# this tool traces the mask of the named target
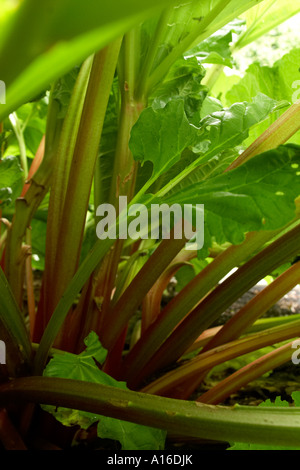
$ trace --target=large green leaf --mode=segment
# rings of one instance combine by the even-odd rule
[[[189,121],[197,125],[200,119],[200,110],[207,93],[207,88],[202,85],[201,82],[205,74],[205,69],[200,65],[195,57],[191,57],[187,59],[180,59],[176,61],[162,84],[156,88],[154,98],[152,102],[152,107],[156,109],[164,107],[169,101],[176,99],[183,99],[185,111]]]
[[[251,0],[245,0],[241,2],[238,0],[205,0],[201,2],[194,0],[194,1],[183,3],[180,6],[169,13],[167,19],[167,25],[161,38],[158,49],[153,61],[153,65],[149,79],[149,85],[151,89],[158,84],[159,84],[172,64],[184,53],[198,44],[226,25],[248,9],[257,3]],[[158,32],[162,33],[160,27]]]
[[[27,103],[18,109],[15,114],[20,124],[21,131],[23,134],[26,147],[26,152],[27,158],[34,158],[35,155],[45,131],[46,125],[46,116],[48,107],[47,100],[44,96],[42,99],[31,103]],[[5,141],[3,157],[10,155],[20,156],[20,147],[14,131],[13,130],[10,120],[7,118],[4,122],[4,127],[7,131],[7,136]]]
[[[242,25],[244,25],[245,21],[240,19],[236,19],[226,25],[218,31],[184,54],[186,58],[193,57],[197,57],[198,61],[202,63],[215,64],[226,66],[232,68],[234,60],[232,56],[231,46],[233,39],[233,33],[240,34],[242,30]]]
[[[232,148],[242,143],[248,136],[249,129],[253,126],[267,117],[276,107],[276,102],[272,99],[262,93],[258,93],[252,100],[246,101],[241,101],[237,100],[233,105],[220,111],[215,112],[202,119],[200,126],[202,133],[196,146],[194,151],[199,151],[205,155],[205,162],[211,157],[224,150]]]
[[[263,2],[250,9],[240,16],[246,21],[246,30],[239,38],[235,46],[240,49],[251,43],[266,33],[295,15],[300,12],[300,7],[299,3],[292,0],[265,0]]]
[[[255,124],[267,117],[276,105],[275,101],[264,95],[260,94],[250,103],[244,102],[235,104],[228,108],[212,113],[201,120],[198,128],[189,123],[185,113],[183,100],[172,100],[163,108],[156,110],[150,107],[144,110],[132,130],[129,145],[135,159],[142,162],[149,161],[153,163],[153,174],[156,179],[163,173],[179,161],[183,150],[189,147],[193,147],[194,161],[185,168],[182,173],[190,174],[189,168],[193,169],[206,162],[219,153],[241,144],[248,136],[249,129]],[[178,184],[174,175],[174,184]]]
[[[300,193],[300,147],[292,146],[283,146],[255,157],[234,170],[215,177],[204,182],[187,187],[168,197],[163,198],[163,202],[170,204],[176,203],[185,204],[204,204],[205,220],[205,246],[211,246],[212,237],[219,243],[229,242],[236,244],[243,242],[245,232],[260,230],[274,230],[286,225],[295,215],[295,199]]]
[[[4,160],[0,160],[0,205],[5,204],[5,205],[10,204],[19,196],[22,190],[23,184],[23,172],[17,157],[13,156],[7,156]]]
[[[175,100],[177,99],[168,102],[164,108],[154,109],[150,107],[143,111],[140,117],[132,130],[131,137],[129,145],[135,159],[142,162],[151,161],[154,167],[153,172],[157,177],[168,169],[179,159],[182,152],[185,148],[195,143],[199,130],[190,124],[185,113],[183,100]]]
[[[166,26],[166,33],[163,37],[154,63],[156,70],[159,64],[158,75],[151,78],[152,86],[160,82],[169,68],[188,48],[207,37],[257,3],[257,0],[229,0],[224,2],[219,0],[192,1],[184,4],[174,0],[146,0],[142,2],[135,0],[124,1],[116,0],[106,3],[90,0],[83,3],[78,0],[44,0],[42,4],[37,0],[25,0],[18,4],[11,14],[0,16],[0,69],[7,87],[7,104],[1,107],[0,120],[29,99],[40,93],[52,82],[69,71],[73,66],[78,65],[89,55],[100,49],[129,30],[135,25],[160,11],[167,6],[179,4],[172,12]],[[165,61],[169,53],[175,53]]]
[[[0,113],[0,119],[48,87],[51,82],[68,72],[73,67],[80,64],[86,57],[105,46],[113,40],[119,37],[144,18],[159,11],[165,6],[176,3],[172,0],[159,0],[138,2],[138,0],[114,0],[108,3],[94,0],[88,0],[84,3],[79,0],[45,0],[41,3],[37,0],[25,0],[18,4],[13,12],[0,18],[0,61],[1,79],[6,83],[7,89],[6,105],[1,106]]]
[[[97,430],[99,437],[103,438],[116,440],[120,441],[123,450],[158,450],[163,449],[166,433],[160,430],[133,423],[127,422],[113,418],[98,415],[82,411],[72,410],[60,407],[44,406],[44,409],[51,413],[61,422],[66,426],[79,425],[83,428],[88,428],[93,422],[98,422]],[[44,371],[44,376],[51,377],[58,377],[91,382],[114,387],[123,390],[127,390],[125,382],[119,382],[114,379],[102,371],[97,364],[103,364],[106,357],[107,352],[101,345],[96,334],[92,331],[85,340],[86,348],[81,354],[77,355],[66,353],[58,353],[52,358]]]
[[[246,100],[250,100],[260,92],[278,101],[286,101],[286,105],[293,102],[299,97],[299,92],[300,74],[299,70],[300,56],[300,49],[296,48],[283,56],[280,60],[276,61],[272,67],[266,66],[262,66],[258,63],[254,63],[250,65],[243,78],[236,83],[226,94],[226,101],[227,105],[234,103],[242,98]],[[253,128],[247,141],[246,144],[249,145],[264,132],[277,117],[284,112],[284,108],[269,117],[266,121]],[[292,137],[291,142],[299,144],[300,140],[299,133]]]
[[[234,85],[230,91],[226,95],[226,103],[229,105],[238,101],[243,97],[244,100],[249,100],[254,97],[259,93],[262,93],[277,101],[285,100],[291,103],[295,92],[294,82],[300,79],[299,65],[300,61],[300,49],[296,48],[283,56],[280,60],[276,61],[272,67],[266,66],[262,66],[258,63],[252,63],[238,84]]]

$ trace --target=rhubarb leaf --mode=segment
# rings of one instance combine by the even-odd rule
[[[255,41],[262,36],[295,15],[300,12],[300,8],[299,3],[292,0],[265,0],[241,15],[241,19],[246,20],[246,28],[245,33],[241,34],[236,44],[236,48],[240,49]]]
[[[123,450],[163,450],[166,434],[164,431],[133,423],[91,413],[82,411],[69,409],[47,405],[43,405],[43,409],[49,412],[59,421],[66,426],[70,426],[79,425],[82,429],[87,429],[94,423],[98,422],[97,427],[97,433],[100,438],[118,440],[121,444]],[[125,390],[127,389],[125,382],[119,382],[104,372],[99,368],[99,364],[103,364],[106,358],[107,352],[102,346],[96,334],[92,331],[85,340],[86,349],[78,355],[65,352],[55,353],[44,370],[44,376],[65,378],[90,382],[111,386]]]
[[[172,100],[166,104],[165,108],[155,109],[149,107],[141,113],[140,117],[132,130],[129,144],[135,160],[140,160],[142,164],[146,161],[151,161],[154,167],[153,172],[157,177],[170,168],[174,163],[180,159],[181,154],[185,148],[195,143],[199,130],[190,124],[185,113],[183,100]]]
[[[193,48],[186,53],[185,52],[185,57],[197,57],[198,61],[201,63],[215,64],[227,66],[232,68],[234,59],[233,59],[231,51],[231,46],[233,39],[233,33],[240,34],[246,21],[240,19],[236,19],[228,24]]]
[[[203,131],[197,144],[193,150],[204,154],[202,162],[207,161],[213,156],[224,150],[229,149],[241,144],[248,136],[250,128],[267,117],[276,107],[277,103],[271,98],[259,92],[254,98],[247,101],[236,102],[231,106],[215,112],[203,118],[200,123],[200,127]]]
[[[112,439],[120,441],[123,450],[163,450],[165,441],[166,433],[162,430],[140,425],[139,424],[127,422],[108,417],[101,417],[98,426],[98,436],[104,439]]]
[[[263,66],[256,62],[250,65],[244,76],[226,95],[226,102],[228,105],[241,100],[241,99],[249,101],[259,93],[262,93],[279,102],[285,100],[291,103],[295,92],[294,82],[300,79],[299,65],[300,55],[300,48],[296,48],[283,56],[280,60],[276,61],[272,67],[268,66]]]
[[[300,74],[299,70],[300,54],[300,48],[295,48],[283,56],[280,60],[276,61],[272,67],[268,66],[263,66],[258,63],[252,63],[247,70],[243,78],[236,83],[226,94],[226,105],[230,105],[242,99],[248,101],[252,99],[258,93],[262,93],[279,102],[290,104],[299,99],[299,92]],[[255,126],[250,132],[249,139],[245,142],[245,146],[249,145],[265,131],[272,123],[276,119],[286,110],[286,106],[281,108],[275,113],[271,115],[263,122]],[[300,143],[299,134],[298,132],[289,141],[298,144]]]
[[[205,74],[204,68],[200,65],[195,56],[187,59],[181,59],[175,62],[163,83],[155,90],[155,95],[151,105],[155,109],[164,107],[169,101],[177,99],[183,100],[185,112],[188,120],[196,125],[199,124],[200,118],[200,111],[204,100],[207,94],[207,88],[201,84],[201,82]]]
[[[27,158],[34,158],[42,138],[45,133],[47,112],[48,108],[44,97],[37,102],[27,103],[22,106],[15,112],[22,128],[25,142],[26,144],[26,152]],[[10,123],[9,118],[5,122],[5,127],[9,132],[3,155],[3,157],[14,155],[19,157],[20,153],[20,149],[18,141]]]
[[[13,156],[7,156],[6,158],[0,161],[0,206],[4,205],[8,205],[14,202],[16,198],[20,195],[23,185],[23,171],[20,165],[17,157]]]
[[[205,222],[205,245],[210,247],[213,237],[217,243],[229,242],[235,244],[241,243],[246,232],[257,230],[274,230],[286,225],[295,215],[295,199],[300,195],[300,147],[292,145],[287,145],[264,153],[253,158],[236,169],[209,179],[202,183],[191,185],[169,196],[163,197],[163,202],[170,205],[175,203],[184,204],[204,204]]]
[[[248,136],[249,129],[255,124],[266,118],[276,105],[274,100],[259,93],[250,103],[244,102],[235,104],[230,107],[212,113],[201,120],[198,128],[190,123],[187,118],[183,100],[174,99],[168,102],[165,107],[157,109],[150,107],[143,111],[132,129],[129,145],[135,160],[152,162],[153,166],[153,175],[157,178],[168,170],[180,160],[182,152],[187,148],[191,147],[195,155],[195,160],[199,160],[199,165],[205,163],[219,153],[241,144]]]
[[[6,105],[1,106],[0,115],[0,120],[25,102],[42,92],[58,78],[69,72],[74,66],[78,65],[90,55],[101,49],[115,39],[120,37],[137,23],[158,12],[162,9],[173,4],[172,0],[145,0],[141,2],[137,0],[103,2],[72,0],[45,0],[42,4],[37,0],[30,0],[23,2],[17,2],[9,15],[0,15],[0,60],[1,78],[6,84],[7,88]]]

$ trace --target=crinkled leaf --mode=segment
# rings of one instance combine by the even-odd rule
[[[101,364],[104,362],[107,352],[102,346],[97,335],[92,331],[85,340],[86,349],[81,353],[77,355],[66,352],[59,354],[55,354],[53,358],[51,359],[44,372],[44,375],[52,377],[62,377],[71,379],[84,380],[95,382],[97,382],[108,385],[114,385],[115,381],[96,366],[94,359]]]
[[[233,59],[231,51],[231,45],[233,38],[233,33],[239,34],[242,30],[242,26],[245,24],[245,20],[237,19],[228,24],[193,48],[185,54],[185,57],[196,57],[201,63],[216,64],[232,67],[233,63]]]
[[[250,65],[244,76],[226,95],[227,104],[235,103],[241,99],[249,101],[259,93],[262,93],[279,102],[285,100],[292,103],[292,97],[296,90],[293,86],[294,82],[300,79],[299,65],[300,59],[300,49],[296,48],[286,54],[271,67],[267,66],[263,66],[256,62]]]
[[[296,407],[300,407],[300,391],[296,391],[292,393],[292,398]]]
[[[177,161],[178,161],[183,150],[195,142],[199,130],[188,122],[184,109],[184,104],[182,100],[172,100],[164,108],[156,109],[149,107],[142,112],[136,124],[133,126],[129,145],[135,160],[139,160],[143,163],[146,161],[151,161],[154,167],[153,172],[157,177],[168,169]]]
[[[264,153],[253,158],[236,169],[217,176],[204,182],[189,186],[168,197],[163,198],[163,202],[170,204],[176,203],[185,204],[204,204],[205,222],[205,246],[210,246],[213,236],[218,244],[228,241],[234,244],[242,243],[245,232],[257,230],[274,230],[283,226],[295,217],[295,199],[300,193],[300,147],[292,145],[287,145]]]
[[[296,101],[300,97],[299,93],[300,73],[299,69],[300,57],[300,48],[295,48],[285,55],[272,66],[262,66],[258,63],[251,64],[247,70],[243,78],[238,81],[226,94],[226,104],[229,105],[241,99],[249,101],[258,93],[262,93],[279,102],[288,104]],[[245,143],[249,145],[265,131],[275,119],[276,119],[286,110],[286,106],[280,109],[263,122],[256,126],[252,129],[249,138]],[[299,132],[291,138],[290,142],[300,144]]]
[[[202,119],[200,126],[203,131],[202,135],[194,149],[195,152],[207,153],[205,160],[223,150],[234,147],[242,143],[248,137],[249,129],[254,125],[266,118],[276,107],[277,102],[265,95],[259,93],[249,102],[237,102],[228,108],[215,112]]]
[[[43,405],[44,409],[54,415],[56,419],[66,426],[78,425],[85,429],[95,422],[99,422],[97,429],[99,437],[111,439],[120,441],[123,450],[158,450],[163,449],[166,433],[160,430],[116,419],[82,411],[66,409],[61,407],[56,407],[47,405]],[[119,382],[104,372],[98,367],[97,363],[102,364],[106,358],[107,352],[102,346],[95,332],[91,332],[85,340],[86,349],[78,355],[72,354],[67,352],[54,354],[44,371],[44,375],[50,377],[58,377],[97,383],[104,385],[112,386],[121,389],[127,389],[126,382]]]
[[[11,198],[12,196],[12,192],[11,188],[0,188],[0,206],[1,206],[5,204],[10,204],[12,200]]]
[[[59,103],[60,107],[60,111],[58,114],[58,118],[64,118],[67,112],[71,96],[78,74],[80,67],[74,67],[70,72],[66,74],[55,82],[55,87],[53,91],[53,99]]]
[[[265,400],[262,404],[261,402],[259,406],[263,407],[267,406],[268,407],[272,406],[281,407],[286,407],[290,406],[289,402],[285,401],[287,400],[282,400],[278,395],[275,399],[275,401],[271,401],[270,399]]]
[[[97,428],[99,437],[106,439],[112,439],[120,441],[123,450],[163,450],[166,435],[165,431],[148,427],[133,423],[123,421],[108,417],[101,417]]]
[[[176,61],[163,83],[155,90],[155,95],[151,106],[155,109],[164,107],[169,101],[176,99],[183,99],[184,103],[184,108],[189,121],[197,125],[200,120],[200,111],[203,102],[207,94],[207,88],[201,84],[201,82],[205,74],[204,68],[200,65],[195,57],[192,57],[188,59],[181,59]]]
[[[222,102],[213,97],[209,96],[207,96],[203,102],[203,104],[201,110],[201,119],[205,118],[208,115],[218,111],[221,111],[223,108]]]
[[[157,110],[150,107],[143,111],[131,132],[130,147],[135,159],[143,163],[147,161],[153,164],[153,174],[157,178],[168,170],[168,178],[176,178],[176,171],[175,164],[180,171],[182,153],[186,148],[191,147],[195,155],[194,160],[199,160],[199,165],[208,161],[218,154],[241,144],[248,135],[250,127],[267,117],[270,112],[276,107],[276,102],[267,96],[258,94],[251,103],[244,102],[235,104],[230,107],[212,113],[201,120],[199,128],[189,123],[185,113],[183,101],[179,100],[169,101],[165,107]]]
[[[174,194],[180,189],[205,180],[220,173],[226,169],[238,155],[240,150],[244,144],[244,139],[248,136],[249,132],[256,123],[266,118],[276,105],[275,102],[264,95],[259,95],[250,103],[244,102],[235,104],[230,107],[214,112],[202,119],[200,125],[202,132],[199,136],[197,144],[191,150],[188,164],[193,165],[193,159],[196,168],[176,184],[176,177],[183,169],[181,163],[184,163],[183,153],[181,160],[171,168],[167,175],[174,181],[173,189],[168,194]],[[205,101],[202,109],[205,107]],[[194,155],[192,160],[193,151]]]
[[[0,204],[7,205],[13,202],[20,194],[22,190],[23,184],[23,171],[16,156],[9,156],[4,159],[0,161]]]
[[[107,350],[101,346],[97,335],[93,332],[91,332],[88,336],[84,341],[84,342],[86,346],[86,350],[82,352],[79,356],[83,358],[89,357],[93,357],[99,364],[103,364],[106,358],[107,354]]]

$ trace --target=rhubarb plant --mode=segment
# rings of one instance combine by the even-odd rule
[[[123,449],[163,449],[166,437],[176,435],[229,442],[268,444],[271,436],[274,446],[296,446],[300,435],[299,409],[226,407],[225,400],[234,391],[268,371],[291,360],[293,343],[300,333],[299,315],[263,322],[259,318],[286,293],[299,283],[300,199],[299,101],[293,102],[291,84],[279,94],[275,79],[284,77],[279,71],[289,63],[290,77],[294,77],[300,50],[294,50],[267,72],[273,87],[262,87],[262,80],[254,80],[253,69],[262,78],[266,70],[255,64],[225,98],[215,94],[206,66],[232,66],[231,42],[234,34],[240,35],[240,45],[274,26],[270,16],[267,26],[257,20],[247,36],[242,27],[246,16],[269,4],[269,0],[225,0],[143,2],[114,0],[107,6],[91,0],[82,5],[78,0],[44,1],[42,7],[36,0],[2,1],[0,44],[0,79],[6,83],[6,103],[0,105],[1,134],[0,189],[0,339],[6,343],[6,364],[1,366],[0,404],[9,416],[16,399],[26,407],[20,412],[28,421],[17,429],[10,423],[11,432],[20,446],[31,446],[32,436],[38,434],[31,407],[34,403],[43,420],[50,412],[66,427],[77,425],[89,431],[96,425],[98,437],[119,441]],[[252,352],[257,358],[201,395],[199,387],[213,367]],[[215,328],[214,323],[224,311],[260,280],[269,275],[274,281],[225,325]],[[188,267],[193,268],[193,276],[182,284],[176,295],[165,305],[162,297],[171,280]],[[282,20],[297,13],[293,3],[276,2],[287,11]],[[243,94],[244,82],[255,84]]]

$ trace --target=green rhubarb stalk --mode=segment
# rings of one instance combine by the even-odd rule
[[[287,270],[250,301],[220,329],[220,331],[206,344],[200,354],[210,349],[238,338],[243,333],[262,315],[273,305],[278,301],[298,283],[300,279],[300,263],[296,263]],[[198,386],[203,381],[203,376],[199,376],[186,386],[187,396],[189,396]]]
[[[41,374],[46,363],[49,352],[74,302],[74,301],[85,283],[94,271],[107,252],[116,241],[112,238],[109,237],[105,240],[98,240],[89,254],[82,263],[70,282],[58,303],[44,331],[35,356],[34,363],[34,370],[37,375]]]
[[[132,154],[129,148],[129,142],[131,130],[145,106],[143,101],[139,102],[135,100],[135,89],[138,78],[137,73],[139,54],[139,47],[138,49],[139,37],[138,30],[134,30],[126,34],[124,38],[120,56],[119,69],[121,93],[121,105],[118,136],[115,155],[112,182],[110,193],[110,203],[117,207],[118,197],[122,195],[127,195],[129,202],[132,198],[134,193],[137,167],[137,162],[134,161]]]
[[[145,58],[143,66],[139,75],[139,79],[137,84],[136,95],[137,99],[144,100],[148,93],[147,87],[148,83],[147,81],[152,71],[155,59],[158,52],[159,48],[165,37],[168,30],[168,20],[173,11],[173,8],[166,8],[162,13],[157,24],[155,32],[151,39],[151,41],[146,58]]]
[[[23,317],[22,313],[19,308],[14,297],[8,282],[1,268],[0,269],[0,339],[5,342],[6,350],[6,359],[8,370],[10,376],[15,376],[23,372],[30,367],[32,350],[28,332]]]
[[[243,333],[262,315],[300,282],[300,262],[297,262],[288,269],[258,294],[250,301],[225,324],[217,335],[206,345],[205,350],[227,342],[239,337]]]
[[[106,322],[103,326],[103,335],[102,340],[104,347],[109,349],[113,347],[118,338],[132,316],[141,304],[143,299],[147,293],[154,284],[157,279],[184,246],[186,242],[185,238],[176,240],[163,240],[141,269],[113,307],[108,317]]]
[[[157,320],[153,325],[149,327],[143,338],[143,342],[138,342],[126,358],[123,365],[123,369],[125,372],[128,362],[130,367],[130,361],[135,357],[140,357],[140,351],[143,350],[143,355],[151,356],[158,349],[169,332],[173,330],[181,319],[191,311],[194,307],[229,271],[237,266],[274,236],[274,233],[261,232],[247,234],[245,241],[241,245],[231,246],[219,255],[207,266],[186,286],[174,297],[162,311]],[[158,328],[162,332],[162,336],[157,336]]]
[[[275,148],[287,142],[300,128],[300,99],[284,113],[262,134],[225,170],[229,171],[244,163],[253,157]]]
[[[23,176],[24,182],[25,184],[27,178],[28,172],[28,168],[27,157],[26,146],[24,138],[24,135],[17,115],[14,111],[14,113],[10,114],[9,118],[17,139],[19,147],[20,153],[20,160],[21,166],[23,170]]]
[[[158,277],[156,282],[148,292],[143,301],[142,308],[142,320],[141,329],[142,335],[150,325],[158,316],[161,310],[161,305],[163,293],[165,289],[167,289],[172,277],[175,275],[180,268],[187,265],[192,266],[190,260],[197,257],[197,252],[192,250],[182,250],[176,257],[164,272]]]
[[[262,444],[268,444],[271,440],[274,445],[289,446],[298,446],[300,437],[300,409],[276,407],[271,409],[246,406],[225,407],[217,406],[210,406],[200,403],[170,399],[97,384],[65,379],[44,377],[29,377],[15,380],[0,386],[0,403],[4,406],[10,403],[21,402],[41,403],[87,411],[96,414],[107,416],[161,429],[178,434],[179,429],[182,436],[193,437],[229,442],[250,442]]]
[[[58,115],[60,110],[59,103],[53,99],[53,94],[51,91],[50,96],[48,111],[46,133],[45,150],[42,162],[35,174],[31,179],[29,188],[24,197],[18,198],[15,205],[15,212],[11,226],[8,232],[5,256],[5,273],[12,289],[14,295],[20,307],[22,304],[22,295],[24,276],[24,268],[26,256],[26,247],[23,247],[23,242],[27,229],[37,209],[44,198],[49,188],[51,180],[53,165],[53,160],[56,153],[62,127],[63,121]],[[55,88],[53,84],[52,91]]]
[[[168,316],[161,314],[156,322],[152,324],[143,337],[129,353],[124,360],[123,373],[122,379],[126,380],[130,387],[135,387],[143,379],[155,371],[177,360],[207,327],[211,325],[219,316],[224,311],[238,298],[257,282],[271,272],[278,266],[297,255],[300,242],[300,225],[296,227],[277,239],[242,266],[233,274],[219,285],[207,296],[185,317],[187,311],[173,311],[169,306]]]
[[[95,55],[92,66],[75,147],[69,177],[62,217],[63,222],[60,227],[59,240],[56,253],[56,260],[54,270],[56,278],[55,288],[51,293],[51,303],[48,310],[51,314],[77,269],[79,261],[88,205],[101,134],[109,96],[114,75],[121,42],[120,38]]]
[[[246,330],[245,335],[249,334],[263,331],[267,329],[282,325],[286,325],[291,322],[300,319],[300,314],[294,314],[286,316],[263,318],[258,320],[251,326]],[[202,348],[221,330],[223,326],[213,327],[209,328],[202,333],[197,339],[185,352],[182,357],[184,357],[189,354],[193,352],[198,351]]]
[[[157,84],[161,82],[173,63],[185,52],[193,45],[196,40],[200,43],[202,41],[207,37],[207,29],[212,22],[216,19],[232,0],[220,0],[216,5],[188,35],[178,44],[174,48],[168,55],[150,75],[147,82],[147,93],[149,94]]]
[[[222,402],[233,393],[243,387],[243,386],[275,368],[280,366],[290,361],[293,353],[293,342],[290,342],[282,346],[247,365],[225,379],[221,381],[207,392],[200,396],[197,401],[209,404],[217,404]]]
[[[185,389],[188,382],[188,386],[192,380],[195,382],[198,377],[212,368],[225,362],[268,346],[297,337],[300,333],[300,323],[299,319],[286,325],[281,325],[250,335],[238,340],[234,340],[220,346],[213,348],[198,355],[183,365],[178,364],[177,368],[163,375],[140,390],[142,392],[161,395],[165,395],[174,391],[175,387],[180,386]]]
[[[139,27],[129,32],[124,36],[122,45],[119,56],[118,67],[118,73],[121,96],[121,106],[119,118],[118,134],[117,139],[114,162],[110,188],[109,201],[118,211],[118,200],[119,196],[127,196],[129,202],[132,199],[135,188],[137,169],[137,164],[134,160],[128,144],[132,127],[135,123],[144,107],[144,103],[136,101],[134,96],[137,77],[137,70],[140,57],[139,50]],[[113,291],[116,286],[116,278],[121,255],[122,255],[124,242],[123,240],[118,240],[113,248],[107,255],[95,276],[95,296],[101,300],[101,313],[99,316],[99,310],[92,308],[87,314],[87,322],[94,325],[97,332],[101,332],[103,323],[110,314],[110,305]],[[101,173],[98,171],[95,178],[95,187],[101,187]],[[99,200],[99,195],[95,193],[95,201]]]
[[[66,196],[68,182],[71,164],[79,126],[90,70],[92,58],[88,58],[82,66],[80,71],[72,93],[70,102],[63,126],[60,140],[55,159],[53,171],[53,183],[51,189],[48,211],[45,265],[43,285],[46,285],[45,298],[45,302],[47,305],[47,292],[51,297],[55,277],[54,268],[58,244],[60,243],[59,234],[59,228],[64,224],[63,217],[63,209]]]

